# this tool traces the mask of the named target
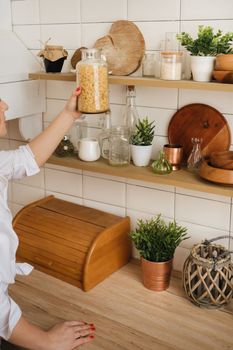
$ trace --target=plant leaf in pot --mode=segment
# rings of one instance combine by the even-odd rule
[[[139,219],[137,222],[137,226],[134,231],[130,232],[130,236],[141,257],[142,271],[143,283],[146,288],[156,291],[166,290],[169,286],[173,259],[175,250],[182,241],[188,238],[187,235],[187,228],[178,225],[175,220],[167,223],[162,219],[161,214],[160,214],[153,218],[146,220]]]
[[[139,166],[147,166],[149,163],[151,158],[152,148],[152,144],[154,136],[154,127],[155,129],[154,121],[150,122],[149,121],[147,116],[146,118],[142,119],[143,120],[139,119],[132,134],[130,138],[131,150],[131,154],[134,165]]]
[[[215,57],[219,54],[228,54],[233,52],[232,47],[233,36],[233,32],[228,32],[223,35],[221,30],[217,30],[216,34],[211,26],[207,26],[199,25],[198,30],[197,39],[192,38],[190,34],[183,32],[177,35],[177,39],[191,54],[191,68],[194,81],[210,81],[212,78],[212,74],[214,67]]]

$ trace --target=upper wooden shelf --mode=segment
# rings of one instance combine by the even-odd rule
[[[220,195],[233,197],[233,186],[217,185],[201,179],[199,176],[184,169],[177,171],[171,173],[167,175],[158,175],[154,173],[150,167],[137,167],[131,164],[126,167],[114,167],[109,165],[107,161],[102,158],[95,162],[85,162],[80,160],[76,157],[68,157],[60,158],[53,155],[48,161],[48,163],[87,171],[105,174],[115,176],[121,177],[127,179],[133,179],[147,182],[167,185],[199,191]]]
[[[197,82],[190,80],[179,80],[175,81],[169,80],[163,80],[159,79],[142,77],[128,76],[109,76],[109,84],[127,85],[131,85],[149,87],[171,88],[194,89],[205,90],[218,91],[233,92],[233,84],[227,84],[215,82]],[[50,80],[71,81],[75,81],[77,76],[73,73],[55,73],[37,72],[34,73],[30,73],[29,76],[30,79],[39,80]]]

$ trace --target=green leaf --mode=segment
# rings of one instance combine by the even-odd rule
[[[221,30],[219,30],[214,34],[213,28],[209,26],[204,26],[200,25],[198,28],[197,38],[193,39],[188,33],[184,32],[177,34],[177,40],[180,41],[181,45],[185,47],[192,55],[197,56],[215,56],[220,53],[224,54],[233,53],[232,43],[233,41],[233,32],[228,32],[223,35]]]
[[[139,119],[136,125],[135,130],[132,134],[130,138],[130,143],[134,145],[151,145],[154,137],[154,127],[155,129],[154,121],[150,122],[148,121],[148,117],[143,118],[145,119]]]
[[[134,231],[130,232],[130,236],[136,248],[138,249],[140,256],[150,261],[159,262],[167,261],[173,258],[176,247],[180,244],[183,240],[188,239],[187,234],[187,228],[180,226],[174,221],[166,223],[161,217],[161,213],[154,218],[147,220],[138,219],[137,223],[137,227]]]

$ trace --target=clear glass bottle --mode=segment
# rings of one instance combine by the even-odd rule
[[[199,167],[203,158],[201,151],[201,146],[202,140],[203,139],[194,137],[195,138],[191,138],[191,143],[192,141],[193,146],[192,150],[188,158],[187,163],[187,168],[192,171],[194,171],[198,170]]]
[[[80,112],[94,114],[99,113],[103,113],[109,110],[108,82],[108,73],[107,62],[101,56],[101,51],[97,49],[82,49],[82,60],[77,63],[76,70],[76,77],[77,85],[81,87],[81,94],[78,100],[78,108]]]
[[[139,117],[138,112],[136,106],[136,96],[135,87],[133,86],[127,86],[126,105],[125,111],[123,117],[123,123],[128,129],[130,134],[133,132],[138,121]]]
[[[109,110],[107,113],[102,115],[100,119],[100,123],[101,131],[98,137],[100,146],[100,148],[102,151],[102,155],[103,157],[108,159],[109,155],[109,138],[112,126],[111,113]]]

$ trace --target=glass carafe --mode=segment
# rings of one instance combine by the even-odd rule
[[[103,113],[109,110],[108,83],[108,74],[107,63],[101,56],[100,50],[96,49],[82,49],[82,60],[77,63],[76,70],[76,75],[77,85],[81,87],[81,93],[78,100],[78,108],[80,112],[94,114],[99,113]]]
[[[128,128],[124,126],[118,126],[117,127],[113,127],[110,131],[109,136],[102,140],[102,144],[101,151],[103,157],[109,160],[109,164],[113,166],[118,166],[120,167],[129,165],[130,161],[130,154],[129,135]]]
[[[191,141],[193,145],[193,146],[192,150],[188,158],[187,163],[187,168],[192,171],[194,171],[198,170],[199,167],[203,158],[201,151],[201,147],[202,139],[200,138],[193,137],[192,139],[191,137]]]

